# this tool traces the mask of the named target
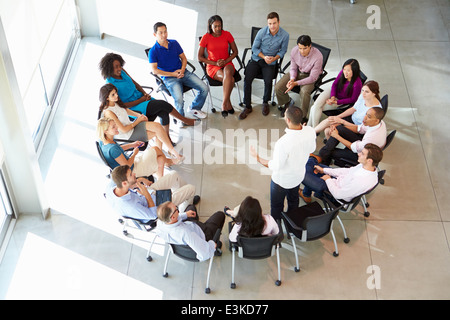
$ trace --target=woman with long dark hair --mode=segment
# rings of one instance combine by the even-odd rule
[[[339,105],[355,103],[360,95],[362,84],[360,77],[360,67],[358,61],[355,59],[348,59],[344,63],[340,72],[330,87],[325,88],[323,92],[319,96],[311,107],[310,114],[308,122],[308,126],[316,127],[319,123],[322,112],[327,104],[330,108],[335,108]]]
[[[279,230],[278,225],[272,216],[267,214],[262,214],[262,209],[258,200],[250,196],[247,196],[238,207],[234,209],[234,212],[230,210],[226,206],[226,214],[233,215],[237,210],[237,214],[234,219],[235,220],[235,224],[229,235],[229,240],[236,243],[238,235],[245,237],[254,237],[278,234]]]

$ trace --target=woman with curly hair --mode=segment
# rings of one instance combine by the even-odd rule
[[[258,200],[248,195],[237,208],[232,211],[227,207],[225,207],[225,214],[233,216],[237,210],[237,214],[234,219],[235,223],[229,235],[229,240],[236,243],[238,235],[245,237],[254,237],[272,235],[276,234],[280,231],[278,225],[274,218],[270,215],[262,213],[262,209]]]
[[[125,61],[119,54],[111,53],[107,53],[101,60],[99,64],[99,68],[103,77],[107,83],[110,83],[117,87],[119,97],[123,102],[125,107],[142,114],[146,115],[149,121],[153,121],[158,115],[161,119],[161,124],[169,135],[169,114],[178,119],[188,126],[194,125],[195,119],[187,118],[179,114],[179,112],[171,105],[165,101],[155,99],[145,92],[143,88],[135,81],[130,76],[123,68]]]

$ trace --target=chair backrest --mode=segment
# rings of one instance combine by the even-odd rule
[[[390,145],[394,138],[396,133],[396,130],[394,130],[387,136],[386,141],[386,143],[384,147],[383,146],[383,151]]]
[[[304,220],[302,228],[307,231],[307,236],[306,241],[310,241],[318,239],[326,235],[330,232],[332,222],[336,217],[339,212],[338,208],[318,216],[308,217]]]
[[[239,248],[239,256],[248,259],[262,259],[267,258],[273,255],[273,250],[278,242],[279,236],[277,233],[277,235],[256,237],[247,237],[237,236],[237,244]]]
[[[104,155],[101,149],[99,141],[95,141],[97,150],[100,157],[106,166],[112,170],[111,166],[109,164],[104,156]]]
[[[365,85],[363,84],[367,81],[367,77],[361,70],[360,72],[360,78],[363,85]]]
[[[312,42],[311,45],[316,48],[321,52],[323,57],[323,61],[322,70],[325,70],[325,67],[329,58],[331,51],[331,49],[325,47],[319,44]]]
[[[253,26],[251,30],[251,45],[253,45],[254,40],[258,32],[261,28],[262,27],[255,27]]]
[[[387,94],[382,97],[380,102],[385,113],[386,115],[388,108],[388,96]]]
[[[357,196],[347,203],[352,205],[350,210],[353,210],[358,204],[363,196],[367,195],[370,193],[379,185],[383,178],[386,172],[386,170],[381,170],[379,171],[378,172],[378,180],[376,184],[372,188],[365,192]],[[342,200],[339,201],[343,202]]]
[[[193,262],[197,262],[199,261],[196,256],[196,253],[190,246],[186,245],[172,244],[168,244],[170,245],[172,250],[175,255],[185,260],[187,260]]]

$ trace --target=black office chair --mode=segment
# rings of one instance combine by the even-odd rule
[[[207,68],[206,64],[200,61],[199,62],[199,63],[204,73],[202,80],[204,80],[208,86],[208,87],[217,86],[223,86],[223,83],[212,78],[207,74]],[[234,78],[235,84],[239,97],[239,104],[241,107],[243,103],[241,98],[241,94],[240,94],[238,82],[242,80],[242,78],[240,74],[240,70],[244,68],[244,66],[239,56],[236,56],[239,65],[239,69],[236,69],[234,74]],[[211,90],[209,90],[210,104],[211,108],[211,112],[215,114],[216,110],[213,105]],[[204,56],[206,57],[208,56],[206,47],[204,51]],[[202,37],[199,37],[200,41]]]
[[[366,209],[369,207],[369,203],[367,201],[366,196],[370,193],[374,191],[377,186],[382,183],[381,182],[387,170],[379,170],[378,173],[378,180],[375,186],[363,193],[355,197],[350,201],[345,201],[341,199],[335,199],[342,205],[341,212],[347,213],[355,209],[360,202],[363,207],[364,211],[364,217],[370,217],[370,212]],[[327,189],[324,193],[324,199],[327,200],[334,199],[330,192]]]
[[[157,93],[161,92],[166,102],[168,102],[167,96],[171,97],[171,95],[162,78],[152,72],[149,73],[155,78],[156,83],[158,86],[157,90],[156,88],[156,93]],[[195,73],[196,68],[193,64],[188,61],[187,62],[187,66],[189,66],[191,70],[189,70],[190,72]],[[183,93],[188,92],[186,91],[192,90],[192,88],[187,86],[183,86]],[[152,47],[145,49],[145,52],[148,59],[148,54],[151,48]],[[193,95],[195,95],[194,92]]]
[[[278,278],[275,282],[276,286],[281,286],[281,279],[280,262],[279,249],[281,246],[281,242],[283,239],[283,233],[280,223],[279,226],[279,233],[271,236],[250,237],[245,237],[237,236],[237,242],[230,242],[230,246],[232,251],[232,279],[230,287],[234,290],[236,288],[235,277],[235,252],[238,251],[238,256],[241,258],[256,260],[265,259],[271,257],[276,253],[277,259]],[[229,222],[229,232],[231,232],[233,222]]]
[[[311,45],[316,48],[320,51],[323,57],[322,72],[317,80],[315,81],[313,90],[311,92],[311,96],[313,100],[316,100],[317,98],[323,90],[321,86],[331,81],[334,81],[335,78],[329,79],[325,81],[323,80],[328,73],[325,69],[328,60],[331,52],[331,49],[325,47],[319,44],[312,42]],[[290,66],[290,60],[284,67],[281,72],[283,75]],[[299,94],[300,92],[300,86],[296,86],[290,91]],[[284,117],[284,111],[285,111],[283,106],[278,106],[278,107]]]
[[[252,27],[251,32],[251,44],[250,48],[245,48],[243,53],[242,60],[241,60],[244,66],[244,74],[249,61],[251,60],[251,47],[258,32],[261,28],[259,27]],[[276,71],[274,74],[273,80],[275,81],[273,86],[275,86],[277,82],[277,77],[281,72],[281,67],[283,60],[284,57],[276,61]],[[276,102],[274,100],[275,92],[273,88],[272,91],[272,106],[276,106]],[[255,77],[258,79],[263,79],[262,72]],[[247,53],[250,49],[250,57],[248,62],[246,59]],[[243,103],[241,103],[240,106],[243,106]]]
[[[319,239],[331,232],[331,234],[334,242],[335,250],[332,255],[336,257],[339,255],[337,244],[333,230],[333,221],[337,216],[341,207],[334,208],[326,206],[325,211],[318,202],[313,202],[291,210],[287,212],[282,212],[282,218],[285,224],[287,231],[291,238],[296,261],[296,266],[294,269],[295,273],[300,271],[297,251],[294,238],[296,238],[303,242],[311,241]]]
[[[144,222],[138,219],[125,216],[120,216],[118,222],[123,225],[122,233],[126,236],[138,240],[145,242],[150,243],[150,247],[147,251],[146,258],[150,263],[153,259],[150,253],[155,241],[158,235],[154,232],[157,226],[157,219],[151,220]],[[134,237],[127,229],[132,228],[144,232],[153,233],[154,236],[151,242],[145,239]],[[106,201],[106,194],[104,193],[103,195]]]
[[[385,115],[386,115],[388,108],[388,94],[387,94],[382,97],[380,102],[385,113]]]
[[[350,104],[339,105],[337,108],[326,110],[324,110],[321,112],[327,116],[335,116],[339,114],[340,114],[354,105],[354,103],[352,103]],[[363,85],[367,81],[367,77],[361,70],[360,72],[360,78]],[[331,81],[332,80],[333,81],[337,78],[332,78],[334,79],[327,80],[327,82]]]
[[[180,258],[187,261],[195,262],[199,262],[193,249],[187,245],[171,244],[169,242],[169,249],[167,253],[163,274],[163,277],[168,277],[167,268],[168,270],[168,264],[171,253]],[[210,275],[212,267],[214,255],[209,259],[209,265],[206,284],[205,293],[208,294],[211,292],[210,287]],[[217,244],[219,240],[222,230],[218,229],[213,237],[213,241]],[[220,249],[217,249],[215,255],[221,255]]]

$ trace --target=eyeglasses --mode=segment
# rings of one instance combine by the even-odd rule
[[[169,219],[173,217],[172,216],[177,212],[179,213],[179,210],[177,205],[176,208],[171,214],[169,217]]]

